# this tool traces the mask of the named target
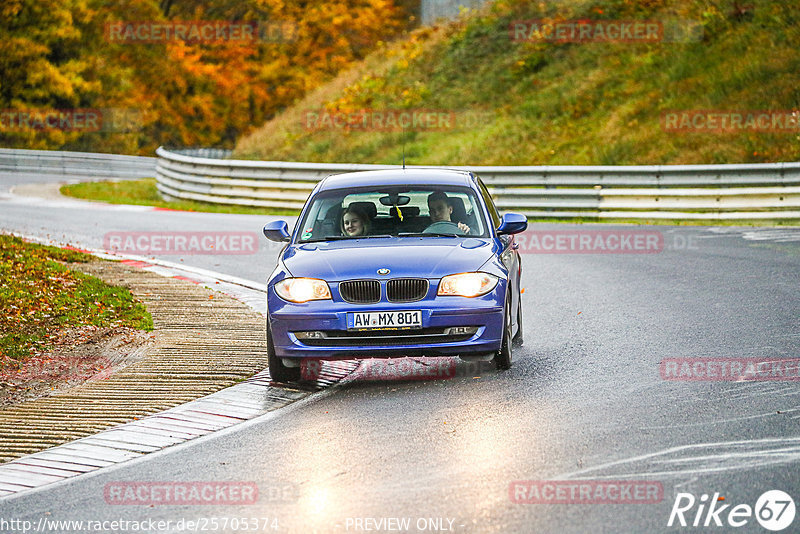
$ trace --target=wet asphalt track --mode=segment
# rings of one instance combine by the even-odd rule
[[[499,372],[459,363],[453,379],[429,380],[373,379],[365,374],[322,395],[242,425],[139,460],[0,502],[0,519],[97,520],[172,521],[164,531],[180,531],[176,521],[209,518],[260,518],[259,532],[401,532],[406,531],[503,532],[620,532],[671,531],[667,524],[677,493],[719,494],[727,505],[754,504],[762,492],[779,489],[800,498],[800,382],[785,380],[754,382],[664,381],[658,363],[667,358],[800,358],[800,230],[646,227],[663,233],[665,250],[655,254],[523,254],[525,345],[515,350],[512,370]],[[107,231],[259,231],[265,217],[55,207],[0,199],[0,228],[90,247],[98,247]],[[108,505],[103,495],[108,484],[126,481],[236,481],[257,483],[260,497],[253,505],[153,506]],[[522,504],[513,502],[508,489],[515,481],[578,479],[660,482],[664,496],[655,504]],[[165,259],[262,282],[272,267],[276,250],[263,242],[257,255],[165,256]],[[752,516],[742,528],[690,528],[685,531],[766,532]],[[632,230],[636,227],[535,225],[535,229]],[[245,532],[244,525],[228,523],[226,532]],[[799,516],[784,532],[800,532]],[[685,514],[691,524],[698,505]],[[10,181],[0,177],[0,190]],[[724,523],[731,507],[719,516]]]

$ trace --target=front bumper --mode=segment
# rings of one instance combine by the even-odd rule
[[[409,303],[382,302],[372,305],[354,305],[343,302],[317,301],[301,304],[287,303],[270,291],[268,295],[268,317],[276,354],[280,358],[320,359],[388,358],[410,356],[448,356],[485,354],[498,351],[502,342],[504,302],[500,296],[505,293],[497,288],[493,292],[478,298],[452,297],[437,297]],[[421,310],[422,329],[347,331],[346,316],[347,312],[383,312],[405,310]],[[297,333],[320,332],[322,336],[311,339],[299,339]],[[466,333],[457,327],[471,327]]]

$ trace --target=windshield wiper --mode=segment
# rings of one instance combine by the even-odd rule
[[[399,233],[397,237],[429,237],[427,236],[436,237],[463,237],[462,234],[449,233],[431,232],[412,232],[408,233]]]
[[[330,241],[337,240],[351,240],[373,238],[390,238],[395,236],[387,234],[381,235],[370,235],[348,236],[344,236],[338,235],[309,239],[300,241],[301,244],[309,243]]]
[[[315,238],[304,240],[299,241],[298,244],[321,242],[336,240],[353,239],[348,236],[328,236],[324,237]]]

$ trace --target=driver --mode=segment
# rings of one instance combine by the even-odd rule
[[[447,195],[441,191],[437,191],[430,194],[427,199],[428,206],[432,224],[438,222],[451,222],[451,215],[453,211],[453,208],[450,204]],[[465,233],[470,233],[470,228],[462,222],[458,222],[456,226]]]

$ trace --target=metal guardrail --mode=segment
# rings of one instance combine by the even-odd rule
[[[12,149],[0,149],[0,172],[21,172],[116,178],[142,178],[155,176],[156,158],[97,153]]]
[[[469,170],[480,175],[493,194],[500,210],[519,212],[534,218],[569,218],[573,217],[655,219],[800,219],[800,163],[655,166],[534,166],[504,167],[496,166],[448,167]],[[316,183],[326,175],[362,170],[397,169],[401,166],[356,164],[332,164],[211,159],[162,149],[157,150],[158,161],[156,172],[158,189],[165,198],[189,199],[212,203],[279,208],[299,209]]]
[[[535,218],[607,218],[733,220],[738,219],[800,219],[800,163],[656,166],[513,166],[450,167],[477,172],[491,189],[499,208],[505,211],[516,211]],[[210,203],[279,208],[300,209],[315,184],[326,175],[363,170],[400,169],[398,165],[334,164],[230,160],[230,151],[219,149],[166,150],[162,147],[157,150],[157,158],[93,153],[0,149],[0,172],[26,172],[114,178],[156,177],[159,190],[164,197],[196,200]]]
[[[232,150],[219,148],[185,148],[181,149],[164,149],[173,153],[200,158],[221,159],[228,159],[232,154]]]

